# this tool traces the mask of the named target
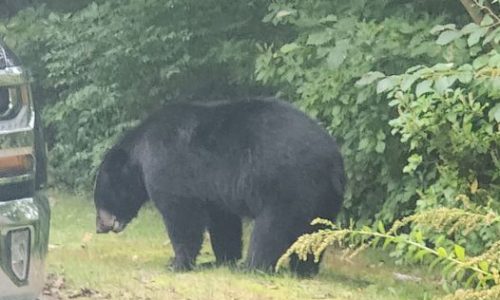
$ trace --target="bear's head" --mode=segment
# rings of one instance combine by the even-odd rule
[[[147,195],[138,166],[134,166],[128,154],[125,150],[118,148],[113,148],[106,154],[97,174],[95,183],[94,200],[97,214],[96,221],[96,233],[106,233],[110,231],[117,233],[123,230],[126,226],[137,214],[142,205],[147,199]]]

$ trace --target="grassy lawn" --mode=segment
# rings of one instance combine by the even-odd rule
[[[52,299],[68,298],[89,299],[248,299],[351,299],[355,300],[428,299],[439,297],[440,293],[436,278],[426,278],[425,273],[418,270],[394,267],[384,261],[382,253],[372,251],[351,262],[342,261],[333,249],[327,254],[320,274],[312,279],[298,279],[287,273],[273,275],[247,272],[225,268],[199,268],[191,272],[181,273],[174,273],[168,270],[167,265],[173,254],[162,222],[157,212],[151,207],[143,208],[138,218],[131,223],[122,234],[95,235],[95,215],[92,201],[88,197],[72,195],[60,192],[51,192],[52,212],[51,239],[48,263],[48,270],[52,283]],[[210,262],[214,259],[207,241],[205,242],[197,263]],[[423,278],[420,282],[404,281],[395,281],[394,272],[409,274]]]

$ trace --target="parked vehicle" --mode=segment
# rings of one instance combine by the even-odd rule
[[[21,66],[13,53],[0,41],[0,300],[36,299],[40,295],[44,282],[44,261],[47,253],[48,245],[50,210],[48,200],[44,193],[44,188],[46,184],[46,156],[45,147],[39,115],[32,97],[27,73]]]

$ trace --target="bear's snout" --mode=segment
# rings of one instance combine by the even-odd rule
[[[124,229],[123,228],[123,227],[113,214],[111,214],[107,211],[102,209],[99,209],[97,214],[96,223],[96,233],[100,234],[103,233],[107,233],[111,231],[118,232]]]
[[[107,227],[102,225],[103,224],[98,224],[96,228],[96,233],[100,234],[107,233],[110,231],[111,231],[112,228]]]
[[[103,222],[98,218],[96,222],[96,233],[100,234],[103,233],[107,233],[113,229],[113,223],[111,226]]]

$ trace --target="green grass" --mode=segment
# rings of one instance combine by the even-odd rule
[[[122,234],[95,235],[95,214],[92,202],[84,197],[58,192],[51,192],[52,210],[51,239],[48,261],[48,272],[65,279],[65,296],[82,289],[89,289],[100,294],[87,297],[114,299],[247,299],[349,299],[357,300],[426,299],[441,295],[435,279],[425,279],[419,283],[394,281],[393,271],[421,276],[426,273],[416,270],[400,269],[382,261],[387,257],[382,253],[373,250],[349,263],[340,259],[334,250],[327,253],[320,274],[312,279],[299,279],[288,273],[271,275],[233,270],[225,267],[205,269],[201,268],[185,273],[173,273],[167,268],[168,262],[173,255],[163,224],[157,212],[151,207],[143,208],[138,218],[131,223]],[[206,240],[197,263],[214,261],[211,251]]]

